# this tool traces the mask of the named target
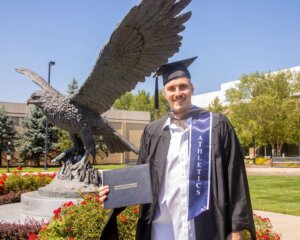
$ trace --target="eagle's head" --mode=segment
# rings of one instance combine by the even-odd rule
[[[42,108],[46,106],[48,104],[53,100],[53,94],[48,91],[44,90],[41,90],[34,92],[31,96],[27,101],[27,104],[33,104],[37,106]]]

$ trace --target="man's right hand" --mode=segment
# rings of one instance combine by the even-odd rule
[[[102,204],[102,208],[103,206],[104,201],[107,197],[107,195],[109,191],[109,186],[105,185],[107,186],[103,186],[99,188],[99,197],[101,198],[99,198]]]

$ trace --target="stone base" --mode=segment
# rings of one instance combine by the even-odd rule
[[[82,197],[83,194],[95,193],[97,192],[99,187],[95,185],[91,184],[87,184],[83,182],[79,182],[78,180],[71,180],[73,181],[59,179],[55,177],[50,184],[49,184],[44,187],[39,188],[38,191],[39,195],[42,196],[51,198],[55,197],[62,198],[78,198]]]
[[[66,198],[52,197],[50,198],[45,196],[41,196],[38,192],[39,191],[35,191],[33,192],[28,192],[21,195],[21,214],[27,217],[31,217],[35,219],[48,219],[53,215],[53,211],[58,208],[62,206],[65,203],[71,201],[75,204],[81,203],[82,199],[80,198]]]

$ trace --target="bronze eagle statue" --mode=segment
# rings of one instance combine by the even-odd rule
[[[144,82],[146,77],[151,75],[161,65],[167,63],[169,58],[179,51],[182,38],[179,34],[185,29],[184,24],[191,16],[191,12],[180,13],[192,0],[142,0],[138,5],[133,7],[113,32],[107,44],[103,47],[89,76],[77,92],[68,96],[64,96],[47,83],[44,79],[34,72],[24,68],[15,69],[20,73],[27,75],[35,83],[43,89],[33,93],[27,102],[40,107],[51,123],[69,132],[73,141],[75,150],[80,152],[80,146],[84,147],[82,161],[86,161],[90,153],[94,158],[96,153],[93,135],[101,135],[110,153],[129,151],[138,152],[137,148],[116,131],[101,114],[105,113],[121,95],[135,88],[137,82]]]

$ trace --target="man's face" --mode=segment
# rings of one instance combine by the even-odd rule
[[[164,95],[168,102],[172,110],[177,114],[183,114],[187,112],[191,107],[192,106],[191,102],[191,98],[193,93],[193,86],[189,78],[183,77],[184,78],[179,78],[172,80],[165,85],[164,88]]]

